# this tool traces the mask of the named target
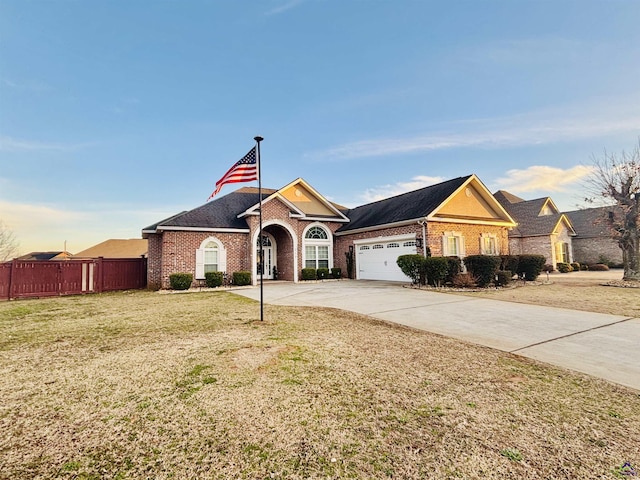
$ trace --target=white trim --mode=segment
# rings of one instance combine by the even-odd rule
[[[156,230],[175,231],[186,231],[207,232],[230,233],[250,233],[249,229],[218,228],[192,227],[185,227],[159,226]],[[155,233],[154,231],[149,233]]]
[[[367,244],[376,243],[382,243],[396,241],[408,241],[416,239],[416,234],[404,234],[400,235],[381,237],[373,237],[365,239],[354,240],[353,243],[355,245]]]
[[[218,264],[217,270],[221,272],[226,272],[226,249],[223,242],[217,238],[212,236],[209,236],[201,242],[200,246],[195,252],[196,259],[195,266],[194,278],[200,280],[205,278],[204,266],[205,254],[204,256],[205,249],[205,245],[211,242],[217,244],[218,256],[217,260]]]
[[[485,232],[481,234],[479,238],[480,246],[480,253],[483,255],[500,255],[500,247],[498,234]],[[493,239],[496,252],[487,252],[485,249],[484,239],[487,238]]]
[[[351,220],[346,219],[336,218],[314,217],[301,217],[300,220],[304,221],[325,222],[343,223],[347,223]],[[292,214],[292,218],[298,218],[296,217],[295,217]]]
[[[420,220],[424,220],[424,216],[419,218],[380,225],[355,229],[342,232],[335,232],[334,236],[343,236],[372,231],[375,231],[390,228],[415,224]]]
[[[504,221],[496,220],[495,221],[491,220],[467,219],[452,218],[446,217],[435,217],[430,215],[426,217],[427,221],[431,222],[452,223],[465,224],[484,225],[493,226],[510,227],[517,226],[517,223],[512,223]]]

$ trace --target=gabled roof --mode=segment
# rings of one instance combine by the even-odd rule
[[[470,222],[483,221],[497,223],[506,226],[515,226],[515,222],[494,198],[474,174],[457,178],[392,197],[374,202],[348,210],[346,213],[350,220],[349,224],[342,226],[336,233],[346,233],[358,230],[409,223],[426,219],[433,221],[466,221]],[[480,199],[487,208],[493,212],[491,218],[479,218],[469,217],[465,219],[459,214],[456,219],[449,213],[445,213],[447,202],[467,186],[472,186]]]
[[[245,218],[238,218],[238,214],[244,211],[259,202],[259,193],[257,188],[249,187],[244,187],[189,211],[185,211],[161,221],[144,229],[143,234],[155,233],[159,230],[216,230],[249,231]],[[266,198],[276,190],[262,188],[262,199]]]
[[[290,216],[300,218],[328,220],[340,222],[347,222],[349,221],[343,212],[347,208],[329,201],[317,191],[302,178],[298,178],[287,185],[275,191],[262,201],[263,206],[271,201],[277,199],[287,206],[290,210]],[[238,215],[240,217],[259,214],[259,205],[258,203]]]
[[[619,207],[612,205],[613,206],[597,207],[565,212],[571,221],[577,234],[577,238],[587,238],[610,237],[611,233],[607,221],[610,214],[609,212],[620,213]]]
[[[564,214],[560,213],[555,204],[550,197],[543,197],[531,200],[524,200],[506,191],[501,190],[493,194],[494,196],[514,219],[518,222],[518,226],[509,232],[509,236],[514,237],[543,236],[554,234],[561,223],[564,223],[569,231],[575,235],[575,232],[570,220]]]
[[[148,251],[148,241],[145,239],[109,239],[73,255],[73,258],[97,258],[101,257],[108,258],[138,258],[142,256],[146,256]]]

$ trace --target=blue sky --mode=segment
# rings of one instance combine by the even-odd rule
[[[640,2],[633,0],[526,1],[292,0],[231,1],[201,0],[169,1],[0,0],[0,218],[15,234],[22,252],[66,249],[74,253],[109,238],[140,238],[142,228],[174,213],[203,204],[227,169],[253,146],[253,136],[262,135],[263,187],[278,188],[301,176],[332,201],[351,206],[474,172],[492,192],[502,188],[528,199],[550,195],[562,210],[571,210],[581,203],[584,180],[594,155],[632,149],[640,135]],[[237,188],[228,184],[220,196]]]

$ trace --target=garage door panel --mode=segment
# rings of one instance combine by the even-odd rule
[[[414,242],[389,241],[391,242],[364,244],[359,246],[357,252],[358,279],[397,281],[406,281],[410,279],[402,273],[396,262],[399,255],[414,254],[417,252]]]

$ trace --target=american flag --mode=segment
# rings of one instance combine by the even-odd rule
[[[256,155],[256,147],[254,146],[245,156],[232,166],[222,178],[216,182],[216,186],[215,190],[208,199],[209,200],[217,194],[225,184],[232,183],[248,182],[258,179],[258,173]]]

